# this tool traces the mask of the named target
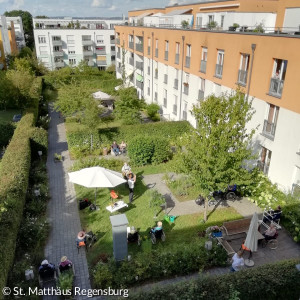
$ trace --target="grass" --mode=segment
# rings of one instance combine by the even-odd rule
[[[176,248],[180,244],[192,243],[196,240],[199,239],[197,233],[212,225],[221,225],[224,221],[237,219],[242,217],[232,208],[226,208],[217,210],[210,215],[207,223],[201,224],[203,218],[203,214],[195,214],[178,217],[172,225],[164,221],[164,211],[160,211],[160,207],[154,209],[149,207],[149,197],[147,192],[147,188],[141,180],[141,175],[142,171],[137,172],[137,181],[134,194],[135,194],[134,202],[128,208],[124,208],[114,214],[125,213],[129,222],[128,226],[136,226],[143,240],[141,248],[135,244],[129,245],[129,254],[133,255],[140,251],[151,251],[151,249],[159,249],[159,250]],[[87,198],[95,203],[99,206],[100,210],[92,211],[86,209],[80,212],[81,223],[84,229],[88,231],[91,230],[96,234],[98,239],[96,243],[87,253],[89,265],[93,265],[97,262],[100,255],[107,254],[112,255],[113,249],[113,245],[111,227],[109,216],[112,215],[104,208],[110,204],[109,189],[97,189],[97,199],[94,201],[95,189],[90,189],[75,185],[76,193],[78,199]],[[160,242],[153,247],[149,239],[149,231],[159,220],[163,220],[163,225],[167,238],[165,243]],[[128,203],[128,189],[123,185],[115,188],[121,199]],[[158,212],[158,218],[154,217]]]
[[[17,114],[20,114],[21,113],[20,110],[12,109],[8,109],[10,110],[0,110],[0,122],[6,122],[4,123],[11,122],[12,122],[13,116]]]

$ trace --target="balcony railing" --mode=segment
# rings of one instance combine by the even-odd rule
[[[158,79],[158,70],[156,68],[155,73],[155,79]]]
[[[188,56],[186,56],[185,63],[185,67],[189,68],[190,66],[190,57]]]
[[[134,49],[134,43],[133,42],[129,42],[129,47],[130,49]]]
[[[216,64],[215,75],[216,77],[221,78],[222,78],[223,66],[224,65]]]
[[[173,107],[173,114],[176,115],[177,115],[177,105],[174,104]]]
[[[115,44],[116,39],[115,41],[115,39],[111,39],[110,42],[110,44]]]
[[[83,50],[83,56],[93,56],[93,51],[91,50]]]
[[[182,118],[183,120],[187,120],[187,113],[188,112],[184,111],[182,113]]]
[[[136,64],[136,68],[142,71],[143,71],[143,62],[138,62],[137,60]]]
[[[95,50],[96,54],[101,55],[106,55],[106,49],[102,49],[102,50],[97,49]]]
[[[151,49],[149,45],[147,49],[147,54],[150,55]]]
[[[166,109],[167,107],[167,98],[164,98],[163,101],[163,105]]]
[[[204,100],[204,91],[203,90],[199,90],[198,95],[198,100]]]
[[[129,58],[129,64],[132,66],[134,66],[134,59],[133,58]]]
[[[93,45],[93,41],[91,40],[82,40],[82,45]]]
[[[141,89],[143,88],[143,82],[136,80],[136,86]]]
[[[136,51],[143,52],[143,44],[140,44],[136,43]]]
[[[158,101],[158,96],[156,91],[154,94],[154,101],[158,102],[156,101]]]
[[[62,44],[62,40],[52,40],[52,45],[55,46],[61,46]]]
[[[155,57],[158,57],[158,48],[156,48],[155,51]]]
[[[150,75],[150,66],[148,66],[147,69],[147,74]]]
[[[184,91],[183,91],[185,95],[188,95],[189,93],[189,85],[184,85]]]
[[[56,57],[60,57],[64,56],[64,52],[62,51],[53,51],[53,56]]]
[[[121,68],[117,67],[116,66],[116,71],[121,74],[122,73]]]
[[[264,120],[264,124],[262,134],[267,137],[271,139],[272,140],[274,140],[275,133],[276,129],[276,124],[273,123],[269,123],[268,120]]]
[[[97,60],[97,65],[100,66],[106,66],[107,65],[106,60]]]
[[[201,60],[200,68],[200,72],[205,73],[206,73],[206,69],[207,61],[203,60]]]
[[[119,45],[120,45],[120,39],[118,38],[116,38],[116,44]]]
[[[247,82],[247,70],[239,70],[238,73],[238,83],[245,86]]]
[[[148,87],[147,92],[148,95],[150,95],[150,87]]]
[[[64,62],[62,61],[56,61],[58,62],[54,62],[55,66],[55,67],[60,68],[60,67],[64,67]]]
[[[120,52],[117,52],[117,58],[120,59],[121,57]]]
[[[165,50],[165,55],[164,59],[167,60],[168,60],[168,53],[170,52],[166,51]]]
[[[168,82],[168,75],[166,74],[164,74],[164,83],[167,84]]]
[[[284,80],[277,79],[275,78],[271,78],[270,88],[269,90],[269,94],[276,97],[280,97],[281,99],[282,93],[284,82]]]
[[[174,79],[174,89],[178,90],[178,79]]]
[[[179,64],[179,54],[177,54],[179,53],[175,54],[175,64]]]

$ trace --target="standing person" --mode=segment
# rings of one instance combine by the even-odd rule
[[[132,203],[134,194],[134,185],[136,181],[136,176],[131,173],[128,174],[128,179],[129,195],[129,203]]]
[[[232,265],[230,271],[233,272],[241,270],[244,265],[244,260],[242,256],[242,251],[238,251],[237,254],[236,252],[232,258]]]
[[[122,168],[122,174],[125,180],[126,178],[127,180],[127,176],[131,171],[131,167],[127,164],[129,163],[125,162]]]

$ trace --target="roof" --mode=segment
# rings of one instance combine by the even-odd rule
[[[142,14],[138,16],[137,17],[137,18],[141,18],[152,15],[153,13],[150,12],[146,13],[148,12]]]
[[[190,8],[188,9],[174,10],[166,14],[165,15],[165,16],[169,16],[180,15],[192,10],[192,8]]]

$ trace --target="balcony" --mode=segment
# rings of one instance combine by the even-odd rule
[[[154,94],[154,101],[158,102],[156,101],[158,101],[158,96],[156,91]]]
[[[54,64],[56,68],[60,68],[64,67],[64,62],[62,61],[56,61],[58,62],[54,62]]]
[[[188,112],[184,111],[182,113],[182,118],[183,120],[187,120],[187,113]]]
[[[133,58],[129,58],[129,64],[132,66],[134,66],[134,59]]]
[[[167,84],[168,82],[168,75],[166,74],[164,74],[164,83]]]
[[[110,44],[115,44],[116,40],[115,39],[111,39],[110,42]]]
[[[151,49],[149,45],[147,49],[147,54],[150,55],[151,51]]]
[[[198,95],[198,100],[201,100],[199,101],[204,100],[204,91],[203,90],[199,90]]]
[[[55,46],[62,46],[62,40],[52,40],[52,45]]]
[[[186,56],[185,63],[185,67],[189,68],[190,66],[190,57],[188,56]]]
[[[189,85],[187,84],[188,85],[184,84],[184,91],[183,91],[185,95],[188,95],[189,93]]]
[[[116,71],[121,74],[122,73],[121,68],[117,67],[116,66]]]
[[[120,59],[121,57],[120,52],[117,52],[117,58]]]
[[[158,58],[158,48],[156,48],[155,51],[155,57]]]
[[[116,38],[116,44],[119,45],[120,45],[120,39],[118,38]]]
[[[264,120],[264,124],[262,132],[262,135],[272,140],[274,140],[276,127],[276,124],[272,123],[270,123],[266,120]]]
[[[174,104],[173,107],[173,114],[177,116],[177,105]]]
[[[138,62],[137,60],[136,64],[136,68],[142,71],[143,71],[143,62]]]
[[[82,40],[82,45],[93,45],[93,41],[91,40]]]
[[[158,79],[158,70],[156,68],[155,73],[155,77],[154,75],[155,79]]]
[[[147,93],[150,97],[150,87],[148,87],[147,92]]]
[[[88,61],[88,66],[93,67],[94,65],[94,61]]]
[[[97,60],[97,66],[106,66],[107,65],[106,60]]]
[[[163,105],[166,109],[167,107],[167,98],[164,98],[163,101]]]
[[[275,78],[271,78],[271,80],[269,92],[270,95],[279,98],[281,98],[282,94],[283,87],[284,83],[284,80],[277,79]]]
[[[215,75],[215,77],[220,78],[222,78],[223,66],[224,65],[216,64]]]
[[[143,44],[140,44],[136,43],[136,51],[143,52]]]
[[[83,56],[93,56],[93,51],[91,50],[83,50]]]
[[[134,43],[133,42],[129,42],[129,47],[130,49],[134,49]]]
[[[175,54],[175,64],[179,64],[179,54]]]
[[[140,88],[141,90],[143,87],[143,82],[136,80],[136,87]]]
[[[97,55],[106,55],[106,49],[105,48],[100,50],[101,49],[97,49],[97,47],[95,51]]]
[[[62,51],[53,51],[53,56],[56,57],[63,57],[64,56],[64,52]]]
[[[167,62],[168,60],[168,53],[170,52],[166,51],[165,50],[165,54],[164,58]]]
[[[207,61],[203,60],[201,60],[200,68],[200,72],[205,73],[206,73],[206,69]]]
[[[247,72],[249,71],[245,70],[239,70],[238,73],[238,84],[245,86],[246,86],[247,80]]]
[[[147,74],[150,75],[150,66],[148,66],[147,69]]]
[[[178,90],[178,79],[174,79],[174,89]]]

